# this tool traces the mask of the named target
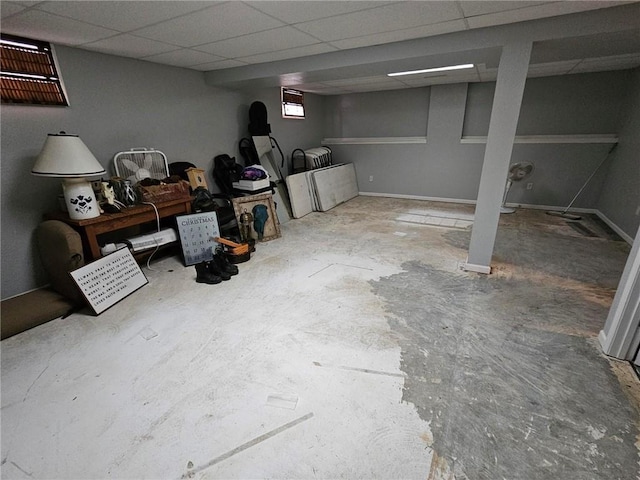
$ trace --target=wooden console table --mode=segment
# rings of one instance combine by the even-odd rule
[[[70,219],[66,212],[50,212],[43,217],[47,220],[59,220],[71,226],[81,234],[89,247],[90,261],[97,259],[102,256],[97,236],[109,232],[157,220],[154,208],[150,205],[143,204],[125,208],[120,212],[111,214],[105,213],[95,218],[79,220]],[[181,199],[155,203],[160,218],[191,213],[191,197]]]

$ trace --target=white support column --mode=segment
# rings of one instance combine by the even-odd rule
[[[500,207],[505,186],[528,68],[532,45],[531,41],[504,45],[500,60],[481,177],[467,262],[462,266],[465,270],[488,274],[491,269],[490,265],[500,216]]]
[[[640,228],[639,228],[620,280],[613,302],[603,329],[599,334],[599,341],[605,354],[621,359],[631,360],[635,352],[630,351],[634,336],[640,325]]]

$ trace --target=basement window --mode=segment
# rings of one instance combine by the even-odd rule
[[[52,48],[48,42],[35,40],[9,35],[1,34],[0,39],[0,85],[1,103],[6,104],[44,105],[69,106],[55,62]]]
[[[300,91],[284,87],[281,90],[282,114],[282,118],[291,118],[304,119],[305,117],[304,102],[304,93]]]

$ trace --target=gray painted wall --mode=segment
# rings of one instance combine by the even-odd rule
[[[30,170],[47,134],[62,130],[79,135],[110,174],[114,154],[132,147],[153,147],[165,153],[170,161],[188,161],[210,172],[213,155],[235,151],[240,129],[238,118],[245,103],[242,95],[206,85],[202,73],[183,69],[58,46],[56,50],[71,106],[67,108],[54,107],[2,106],[2,160],[1,164],[2,246],[2,299],[47,284],[47,279],[43,272],[32,234],[44,212],[57,208],[56,197],[61,190],[59,179],[31,176]],[[214,184],[209,175],[209,185]]]
[[[381,137],[426,136],[427,117],[429,112],[429,88],[417,88],[411,89],[333,96],[326,97],[325,137]]]
[[[45,212],[57,208],[56,197],[61,191],[59,180],[32,176],[30,171],[48,133],[62,131],[78,134],[112,176],[112,156],[131,147],[153,147],[165,153],[169,162],[188,161],[206,170],[209,190],[218,191],[211,174],[214,156],[224,153],[234,156],[242,163],[238,150],[239,139],[248,135],[248,112],[251,101],[260,100],[267,105],[273,132],[287,157],[295,147],[307,148],[320,145],[324,122],[323,99],[315,95],[306,95],[307,117],[304,121],[281,119],[279,88],[269,89],[252,94],[235,92],[207,85],[201,72],[59,46],[56,51],[71,106],[66,108],[2,105],[2,160],[1,164],[2,246],[2,299],[42,286],[47,282],[32,234]]]
[[[266,88],[246,93],[248,101],[246,108],[246,114],[248,119],[248,111],[251,104],[255,101],[263,102],[267,108],[268,114],[268,121],[271,126],[271,136],[276,139],[285,158],[286,169],[282,169],[283,176],[292,171],[290,157],[293,150],[297,148],[307,149],[320,146],[323,137],[324,123],[324,98],[318,95],[308,93],[304,94],[305,110],[305,119],[286,119],[281,117],[280,88]],[[276,149],[274,157],[278,163],[282,160]],[[243,136],[248,136],[248,122],[244,126],[245,130]]]
[[[359,188],[361,192],[474,200],[476,196],[485,145],[462,145],[459,141],[463,123],[467,84],[435,86],[424,88],[334,96],[327,99],[326,114],[327,122],[326,137],[427,137],[427,144],[330,145],[335,162],[351,162],[355,164]],[[374,134],[367,134],[362,125],[368,126]],[[382,106],[390,106],[386,111]]]
[[[625,101],[626,92],[629,88],[630,76],[628,71],[612,71],[595,73],[536,78],[528,79],[524,90],[521,112],[518,123],[517,135],[603,134],[618,132],[622,125],[620,111]],[[470,83],[465,117],[463,136],[487,136],[495,82]]]
[[[631,84],[630,71],[613,71],[596,73],[527,79],[516,135],[617,134],[623,126],[625,117],[619,113],[625,110],[626,97]],[[605,144],[515,144],[511,162],[529,162],[535,165],[534,173],[522,183],[514,184],[508,198],[509,202],[534,205],[566,207],[607,154],[612,145]],[[487,135],[491,101],[495,87],[495,83],[478,83],[470,85],[463,131],[464,136]],[[599,170],[572,206],[580,208],[597,208],[608,166],[609,160]],[[533,190],[525,190],[528,182],[534,183]]]
[[[485,135],[493,92],[493,84],[446,85],[415,89],[324,97],[306,94],[307,116],[305,120],[281,119],[279,89],[273,88],[242,94],[205,85],[203,73],[59,46],[56,51],[71,104],[71,108],[2,106],[1,170],[2,240],[2,299],[46,284],[32,235],[43,213],[56,207],[56,197],[60,190],[59,180],[30,176],[32,164],[47,134],[62,130],[79,135],[111,174],[113,154],[134,147],[154,147],[164,152],[170,161],[188,161],[207,171],[210,188],[216,190],[211,174],[213,156],[224,152],[238,157],[237,142],[248,133],[248,108],[257,99],[267,105],[273,135],[279,142],[288,162],[292,149],[319,146],[323,137],[351,137],[428,136],[428,144],[356,145],[332,145],[336,161],[355,162],[361,191],[475,201],[484,151],[484,144],[460,144],[459,135]],[[528,80],[518,133],[620,133],[621,143],[605,183],[605,168],[575,205],[600,209],[630,235],[635,235],[640,180],[637,150],[640,84],[636,70],[629,102],[626,97],[632,77],[628,71]],[[535,189],[527,191],[524,184],[513,187],[509,200],[513,202],[565,206],[608,150],[608,145],[518,145],[514,147],[513,161],[531,161],[537,165],[531,178]],[[620,110],[630,112],[623,127]]]
[[[438,91],[438,98],[454,86],[445,85],[429,88],[344,95],[328,98],[326,108],[326,137],[357,137],[359,125],[370,125],[371,105],[394,105],[386,111],[381,108],[375,113],[377,136],[425,136],[426,124],[437,126],[439,133],[429,132],[427,144],[362,145],[331,145],[337,161],[353,162],[356,166],[360,191],[365,192],[475,201],[485,144],[462,144],[452,141],[451,135],[483,136],[487,134],[495,83],[469,84],[466,99],[454,95],[436,107],[428,90]],[[630,71],[619,71],[527,79],[518,127],[518,135],[615,134],[623,126],[626,96],[631,84]],[[531,162],[536,166],[533,174],[523,182],[514,184],[507,200],[512,203],[565,207],[606,155],[611,145],[606,144],[515,144],[511,162]],[[605,164],[576,201],[574,207],[597,208],[608,164]],[[636,232],[622,223],[621,227],[631,236]],[[532,190],[525,190],[528,182],[534,183]],[[464,124],[459,124],[461,112]],[[428,104],[429,112],[423,111]]]
[[[632,85],[625,103],[626,107],[620,117],[625,120],[619,135],[619,142],[617,150],[612,156],[607,174],[597,208],[606,216],[629,235],[633,237],[637,231],[640,224],[640,215],[638,211],[640,207],[640,69],[635,69],[632,74]]]

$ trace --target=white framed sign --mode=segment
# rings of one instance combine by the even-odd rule
[[[69,273],[96,314],[100,314],[107,309],[148,283],[148,280],[142,271],[128,248],[122,248]]]

